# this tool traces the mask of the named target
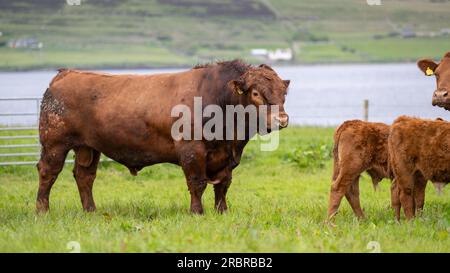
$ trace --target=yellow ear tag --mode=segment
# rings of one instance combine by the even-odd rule
[[[238,87],[237,92],[240,96],[241,95],[243,94],[243,91],[239,88]]]
[[[427,67],[427,68],[426,72],[425,72],[427,76],[431,76],[435,73],[434,72],[430,67]]]

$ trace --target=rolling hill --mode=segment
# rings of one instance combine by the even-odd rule
[[[424,56],[438,58],[446,51],[450,50],[450,0],[381,0],[382,6],[371,6],[364,0],[321,1],[307,0],[134,0],[80,0],[80,5],[74,5],[78,0],[20,0],[14,1],[0,0],[0,69],[7,70],[59,67],[63,66],[84,67],[138,67],[185,66],[219,59],[242,58],[252,62],[262,61],[250,55],[251,48],[292,48],[295,57],[290,63],[382,62],[412,61]]]

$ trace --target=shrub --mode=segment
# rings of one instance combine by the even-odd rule
[[[321,168],[325,167],[326,162],[332,158],[332,145],[329,143],[325,143],[315,142],[313,143],[306,143],[294,149],[285,156],[285,160],[290,163],[294,164],[301,169]]]

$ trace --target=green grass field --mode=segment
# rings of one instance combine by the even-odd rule
[[[293,48],[295,59],[291,63],[382,62],[411,62],[423,57],[439,58],[450,49],[450,35],[445,33],[450,23],[448,12],[450,4],[449,0],[382,0],[382,6],[368,6],[365,0],[326,0],[322,1],[308,0],[136,0],[82,0],[79,6],[68,6],[64,0],[20,0],[14,1],[0,0],[0,70],[11,70],[74,67],[91,68],[185,66],[223,59],[241,58],[254,63],[263,61],[250,56],[251,48]],[[44,46],[40,49],[9,48],[7,43],[22,38],[34,38]],[[403,38],[404,29],[414,31],[417,37]]]
[[[273,152],[260,152],[258,142],[252,141],[246,148],[241,165],[235,170],[233,182],[228,195],[229,211],[222,216],[214,212],[212,187],[207,188],[203,200],[206,212],[204,216],[194,216],[189,214],[189,195],[181,170],[176,166],[163,164],[145,168],[137,177],[131,176],[125,168],[114,163],[102,163],[93,189],[98,211],[86,214],[82,211],[75,182],[71,172],[71,164],[67,164],[53,188],[50,200],[51,210],[47,215],[35,215],[34,203],[38,182],[37,173],[34,166],[0,167],[0,252],[68,252],[67,243],[71,241],[80,242],[81,252],[370,252],[366,245],[372,241],[379,242],[382,252],[450,252],[450,191],[446,188],[442,196],[438,196],[430,185],[427,190],[425,210],[422,216],[413,221],[396,223],[389,205],[389,182],[382,182],[379,191],[374,192],[371,183],[365,174],[361,180],[361,201],[369,219],[362,221],[356,220],[347,202],[343,202],[334,228],[325,223],[332,162],[329,158],[333,128],[292,127],[281,132],[280,148]]]

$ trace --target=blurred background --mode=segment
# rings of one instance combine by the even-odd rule
[[[0,68],[4,70],[18,70],[42,68],[73,67],[95,68],[156,67],[190,66],[196,63],[213,61],[219,59],[242,58],[251,62],[281,62],[289,64],[315,63],[352,63],[413,61],[424,56],[439,58],[444,51],[449,50],[450,40],[450,2],[446,0],[293,0],[38,0],[0,0]]]
[[[272,65],[283,78],[292,80],[286,107],[291,117],[291,123],[299,125],[334,126],[348,119],[365,119],[390,123],[398,116],[404,114],[433,118],[450,116],[446,111],[431,106],[431,98],[435,85],[434,77],[425,77],[415,66],[417,59],[426,57],[438,60],[450,49],[450,0],[442,0],[234,0],[18,0],[14,1],[0,0],[0,125],[36,124],[40,99],[57,68],[64,67],[105,71],[113,73],[143,73],[176,72],[200,63],[239,58],[253,64],[266,63]]]

